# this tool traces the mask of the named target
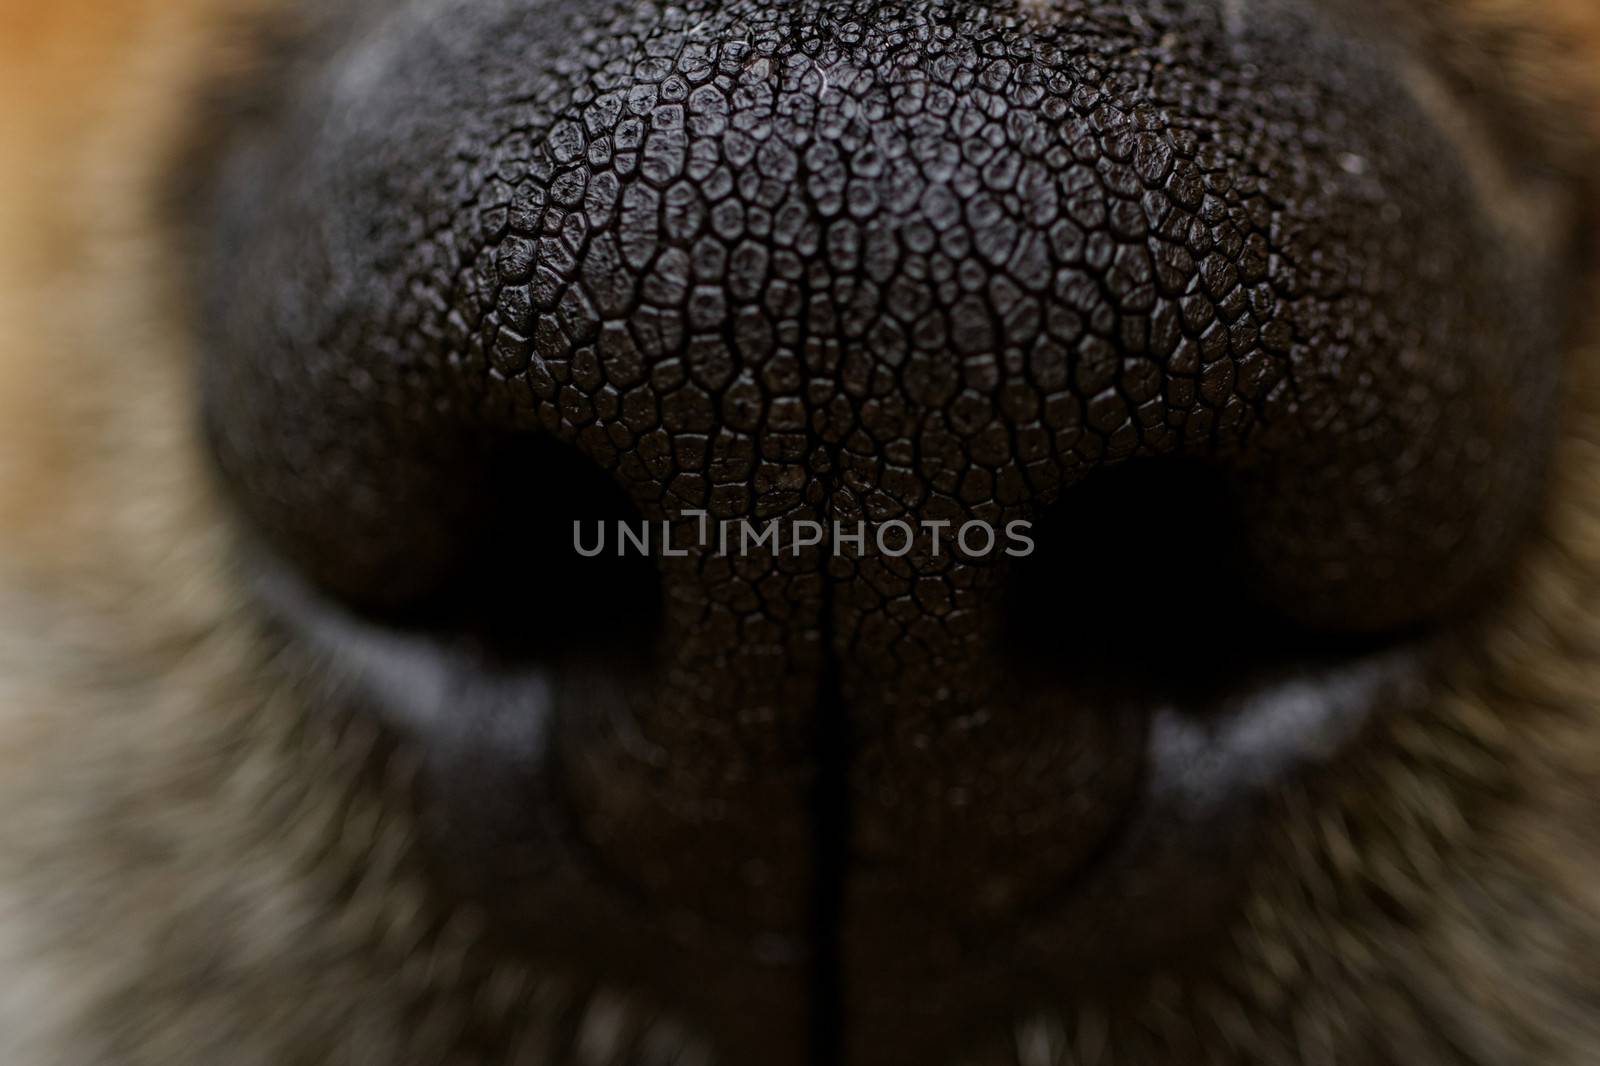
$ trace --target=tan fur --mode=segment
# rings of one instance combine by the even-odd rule
[[[1424,50],[1442,66],[1452,70],[1464,89],[1493,100],[1504,109],[1506,126],[1542,144],[1550,158],[1595,187],[1594,166],[1600,158],[1600,63],[1600,7],[1589,0],[1377,0],[1381,7],[1400,16],[1421,32]]]
[[[22,1066],[98,1063],[299,1063],[339,1048],[342,1062],[389,1063],[467,1027],[501,1028],[531,1057],[559,1006],[579,1002],[592,1062],[622,1057],[630,1035],[681,1043],[682,1033],[636,1004],[569,986],[521,960],[497,959],[489,976],[454,985],[449,978],[479,946],[473,915],[441,913],[408,868],[406,820],[378,791],[346,785],[371,740],[355,727],[336,738],[300,728],[299,669],[264,643],[227,573],[227,529],[195,444],[180,273],[157,213],[158,194],[201,84],[241,58],[224,49],[239,12],[213,0],[7,1],[0,9],[0,977],[0,1062]],[[1219,1061],[1571,1063],[1600,1061],[1600,314],[1572,343],[1567,419],[1550,505],[1504,603],[1460,637],[1442,698],[1420,713],[1394,717],[1334,774],[1283,797],[1274,833],[1219,978],[1198,982],[1158,974],[1131,1000],[1031,1012],[979,1058],[1032,1063],[1173,1062],[1180,1048]],[[1443,71],[1496,99],[1578,188],[1600,156],[1600,7],[1587,0],[1385,0],[1405,9]]]

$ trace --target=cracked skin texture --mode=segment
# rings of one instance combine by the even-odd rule
[[[1143,608],[1199,632],[1230,606],[1195,601],[1193,573],[1242,561],[1232,595],[1317,632],[1379,634],[1425,622],[1458,604],[1508,546],[1532,502],[1550,437],[1561,312],[1549,258],[1484,211],[1458,148],[1400,85],[1395,53],[1303,2],[1253,4],[1242,23],[1211,3],[1081,4],[1054,21],[978,4],[439,4],[356,22],[349,46],[243,133],[221,160],[206,211],[204,392],[209,433],[234,494],[271,543],[340,598],[380,611],[423,604],[471,555],[512,571],[558,565],[496,537],[499,499],[536,493],[553,464],[612,478],[644,518],[673,520],[686,543],[698,510],[722,520],[1039,520],[1093,473],[1184,459],[1216,483],[1215,500],[1172,520],[1166,582]],[[842,791],[849,814],[840,962],[872,1039],[938,1039],[932,1016],[987,998],[982,944],[1024,935],[1026,914],[1052,909],[1128,816],[1144,766],[1146,723],[1130,702],[1006,658],[1005,562],[934,549],[924,534],[907,556],[798,554],[656,558],[664,609],[649,667],[605,681],[571,681],[546,710],[549,758],[510,780],[563,811],[561,828],[508,822],[462,845],[489,787],[446,785],[446,876],[500,886],[488,909],[542,927],[620,922],[568,909],[563,878],[503,859],[506,851],[577,853],[581,893],[643,898],[687,924],[668,938],[722,960],[802,953],[815,921],[817,792]],[[755,1017],[796,995],[792,975],[748,981]],[[825,766],[818,739],[831,719],[849,747],[848,766]],[[1039,961],[1049,982],[1081,979],[1094,957]],[[626,936],[573,936],[599,953],[634,951]],[[1224,559],[1198,531],[1214,523],[1238,532]],[[530,438],[566,442],[515,464]],[[549,600],[596,591],[551,579]]]

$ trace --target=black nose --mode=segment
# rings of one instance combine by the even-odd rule
[[[1497,221],[1460,146],[1401,85],[1395,55],[1304,3],[1267,4],[1240,26],[1210,3],[1081,1],[1037,11],[944,2],[440,3],[342,25],[220,163],[201,278],[210,344],[204,374],[207,423],[227,482],[270,543],[337,598],[367,611],[414,610],[468,590],[498,631],[617,627],[644,661],[557,687],[545,758],[558,792],[583,861],[684,928],[731,927],[738,942],[812,944],[828,925],[842,973],[873,989],[973,987],[1030,914],[1051,910],[1150,791],[1148,699],[1197,666],[1248,660],[1263,628],[1239,621],[1253,610],[1319,633],[1372,634],[1424,622],[1457,602],[1503,552],[1536,484],[1551,411],[1555,349],[1545,253]],[[568,530],[619,519],[651,529],[650,564],[634,570],[574,552]],[[1061,668],[1086,642],[1119,650],[1117,678]],[[558,680],[579,660],[540,638],[518,651]],[[1035,520],[1037,565],[1006,554]],[[1177,473],[1086,491],[1154,464]],[[740,539],[777,521],[779,550]],[[1029,964],[1059,974],[1082,963],[1070,958]]]

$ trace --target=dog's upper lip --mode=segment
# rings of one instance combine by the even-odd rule
[[[944,992],[982,1008],[981,988],[1006,986],[1011,974],[1034,971],[1061,982],[1060,958],[1071,956],[1091,980],[1096,956],[1126,968],[1171,949],[1166,935],[1108,927],[1104,916],[1170,891],[1177,906],[1201,914],[1218,904],[1200,897],[1237,888],[1234,879],[1190,881],[1189,870],[1218,868],[1220,858],[1247,854],[1257,808],[1281,785],[1342,756],[1377,714],[1404,714],[1427,697],[1425,648],[1409,645],[1267,672],[1207,705],[1194,707],[1163,699],[1135,712],[1148,717],[1140,793],[1090,867],[1047,903],[972,940],[976,929],[950,942],[964,960],[961,988]],[[453,774],[522,781],[548,768],[561,666],[491,666],[444,635],[402,630],[353,612],[268,557],[257,553],[254,584],[267,611],[318,664],[328,698],[377,717],[398,743],[419,749],[445,792]],[[580,831],[555,805],[542,811],[544,856],[534,864],[562,900],[552,911],[575,928],[612,921],[620,906],[662,943],[632,942],[640,953],[714,957],[728,975],[753,970],[792,974],[808,972],[815,958],[814,930],[742,928],[647,896],[583,845]],[[904,997],[927,994],[876,953],[845,941],[838,949],[867,1016]],[[516,923],[525,946],[539,946],[545,929],[538,914]],[[881,890],[893,874],[864,857],[867,883]],[[456,839],[442,846],[459,861],[478,862]],[[557,959],[582,973],[603,955]],[[491,892],[519,891],[487,869]],[[682,962],[644,968],[648,984]],[[866,939],[905,933],[890,922]]]

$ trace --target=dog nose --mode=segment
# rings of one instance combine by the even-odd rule
[[[425,614],[446,600],[557,679],[548,746],[585,860],[671,913],[806,942],[820,919],[845,930],[852,967],[911,980],[968,939],[1048,904],[1114,836],[1150,773],[1146,689],[1250,655],[1263,630],[1237,624],[1246,602],[1310,632],[1378,634],[1424,622],[1460,600],[1502,556],[1536,486],[1552,405],[1554,334],[1545,250],[1486,205],[1461,147],[1351,32],[1296,4],[1244,31],[1199,3],[1134,16],[1097,2],[1046,18],[982,5],[708,3],[677,7],[417,4],[355,28],[217,164],[204,269],[206,422],[225,481],[266,540],[335,599],[373,613]],[[1108,682],[1086,648],[1106,650],[1124,670]],[[815,885],[832,878],[851,889],[820,905]]]

